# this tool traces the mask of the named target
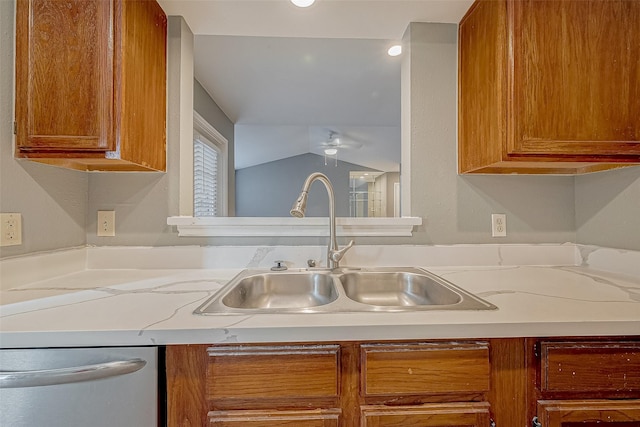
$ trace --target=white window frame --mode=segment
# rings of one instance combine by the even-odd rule
[[[193,109],[193,35],[183,19],[179,17],[171,17],[180,19],[180,27],[178,33],[169,37],[167,53],[170,57],[168,75],[168,144],[169,158],[168,173],[178,175],[177,195],[178,201],[178,216],[167,217],[167,225],[176,226],[179,236],[198,236],[202,237],[233,236],[275,236],[280,237],[284,235],[307,236],[323,236],[328,234],[328,218],[281,218],[193,217],[193,133],[194,126]],[[423,223],[421,217],[403,217],[399,218],[337,218],[337,235],[360,236],[411,236],[413,228]],[[410,139],[404,134],[410,132],[410,126],[403,126],[402,187],[402,212],[406,215],[410,213],[410,156]],[[170,19],[170,25],[175,25],[177,21]]]
[[[211,143],[217,149],[219,162],[218,167],[218,172],[217,217],[224,217],[228,216],[228,140],[209,123],[198,113],[194,109],[193,114],[193,125],[194,141],[198,134],[203,136],[206,143]],[[195,201],[195,193],[194,195],[194,203]]]

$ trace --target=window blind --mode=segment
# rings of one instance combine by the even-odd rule
[[[215,147],[202,141],[202,137],[198,135],[194,140],[194,216],[199,217],[209,217],[218,215],[218,174],[219,152]]]

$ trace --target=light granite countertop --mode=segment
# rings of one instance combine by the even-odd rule
[[[381,313],[327,313],[230,315],[197,316],[192,312],[242,269],[135,269],[89,268],[0,290],[0,348],[94,346],[161,345],[193,343],[370,340],[562,336],[640,335],[640,276],[607,272],[584,266],[497,265],[464,267],[430,266],[425,268],[497,306],[497,311],[436,311]]]

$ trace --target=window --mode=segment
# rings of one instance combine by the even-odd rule
[[[219,150],[205,138],[200,135],[194,135],[194,215],[199,217],[206,216],[219,216],[220,212],[218,208],[218,168]]]
[[[226,188],[227,166],[227,140],[197,113],[194,111],[193,171],[194,195],[193,205],[195,217],[227,216],[227,193]]]

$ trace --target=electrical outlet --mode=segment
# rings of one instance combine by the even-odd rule
[[[5,246],[22,245],[22,228],[21,213],[0,213],[0,246]]]
[[[492,233],[492,237],[506,237],[507,235],[506,214],[491,214]]]
[[[97,211],[97,236],[102,237],[111,237],[115,236],[115,211]]]

